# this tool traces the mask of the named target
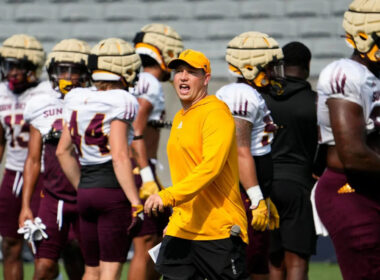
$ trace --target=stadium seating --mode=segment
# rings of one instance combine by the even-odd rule
[[[108,37],[120,37],[127,40],[132,40],[136,31],[146,24],[153,22],[164,22],[174,27],[183,36],[185,47],[202,50],[210,57],[216,78],[225,79],[228,75],[226,69],[219,69],[224,62],[224,55],[226,43],[234,36],[244,31],[255,30],[265,32],[274,37],[282,44],[296,40],[304,42],[313,52],[312,71],[313,79],[317,76],[322,67],[330,61],[347,55],[351,52],[345,45],[341,37],[343,30],[341,26],[342,16],[351,0],[286,0],[199,0],[195,1],[177,0],[0,0],[2,15],[0,19],[0,39],[3,40],[13,34],[22,32],[34,35],[43,43],[48,52],[56,42],[64,38],[75,37],[86,40],[92,45],[101,39]]]

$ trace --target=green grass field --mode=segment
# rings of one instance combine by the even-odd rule
[[[339,268],[337,264],[321,263],[314,262],[310,264],[309,276],[309,280],[342,280],[342,276],[341,276]],[[32,279],[33,271],[33,264],[27,262],[24,266],[24,275],[25,275],[24,279],[27,280]],[[124,266],[121,279],[126,280],[127,278],[127,272],[129,264],[127,262]],[[63,279],[68,280],[67,276],[62,268],[61,270],[63,275]],[[2,271],[3,267],[1,262],[0,271],[0,279],[2,279]]]

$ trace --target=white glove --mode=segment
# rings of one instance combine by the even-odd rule
[[[23,234],[25,240],[29,240],[29,239],[31,235],[31,228],[33,224],[33,223],[30,219],[24,221],[24,225],[23,227],[18,229],[17,232],[19,234]]]
[[[49,238],[45,231],[46,227],[42,222],[42,220],[38,217],[36,217],[33,222],[30,220],[25,220],[24,225],[21,229],[20,227],[17,232],[24,235],[24,239],[28,241],[28,243],[30,243],[32,250],[33,254],[36,254],[36,249],[34,241],[39,241],[45,238],[45,239]]]
[[[48,237],[48,236],[45,231],[46,229],[46,225],[43,224],[41,219],[38,217],[37,216],[34,220],[34,227],[32,231],[32,234],[33,240],[38,241],[42,240],[43,239],[47,239]]]

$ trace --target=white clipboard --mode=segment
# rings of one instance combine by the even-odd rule
[[[148,252],[154,263],[156,263],[158,256],[161,245],[161,243],[158,244],[154,247],[149,250],[148,251]]]

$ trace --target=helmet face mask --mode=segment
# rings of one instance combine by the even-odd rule
[[[269,72],[270,80],[270,85],[269,87],[271,91],[276,92],[277,95],[281,95],[284,91],[284,87],[286,83],[284,68],[284,61],[282,60],[276,60],[270,63],[269,63],[267,67],[267,71]]]
[[[35,83],[37,80],[35,73],[37,67],[27,60],[23,59],[7,58],[2,58],[0,64],[0,66],[2,79],[8,81],[8,86],[11,91],[17,94],[21,93],[25,90],[31,85]]]
[[[372,33],[372,35],[371,36],[374,42],[372,47],[371,48],[366,54],[366,55],[371,62],[380,62],[380,38],[376,33]]]
[[[1,73],[4,78],[6,78],[11,71],[14,70],[18,70],[24,73],[26,73],[29,71],[35,71],[36,67],[30,62],[26,60],[20,60],[13,58],[4,58],[3,60],[2,58],[0,65],[1,69]]]
[[[271,78],[279,80],[280,79],[284,79],[285,77],[284,68],[284,64],[283,60],[280,60],[275,63],[273,62],[268,65],[270,69]]]
[[[51,67],[49,73],[49,77],[52,83],[54,88],[58,88],[61,93],[64,94],[68,93],[70,90],[76,87],[85,87],[89,86],[90,79],[89,74],[87,68],[83,65],[74,63],[62,62],[54,63]]]
[[[275,92],[279,95],[283,93],[283,87],[286,82],[285,79],[284,68],[284,64],[283,60],[277,60],[268,64],[263,68],[259,66],[259,71],[257,75],[252,81],[248,81],[248,83],[257,88],[259,88],[263,91],[267,91],[271,90]]]

